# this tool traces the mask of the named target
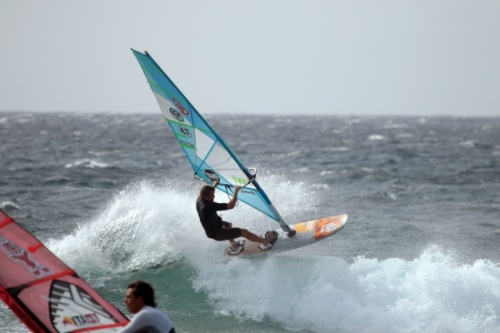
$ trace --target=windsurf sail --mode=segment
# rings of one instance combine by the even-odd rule
[[[142,69],[165,118],[188,159],[194,171],[196,177],[211,185],[215,179],[220,179],[217,188],[231,196],[235,185],[243,186],[238,195],[238,199],[263,213],[277,222],[290,236],[295,233],[282,218],[264,191],[255,179],[256,171],[248,169],[239,159],[213,128],[206,121],[171,80],[156,63],[147,52],[143,53],[132,50]]]
[[[56,333],[71,332],[77,333],[90,332],[102,333],[117,332],[129,322],[128,318],[98,294],[86,281],[81,278],[43,245],[38,239],[18,224],[0,209],[0,298],[25,325],[33,332],[52,332]]]

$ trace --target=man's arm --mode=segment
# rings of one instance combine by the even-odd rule
[[[233,209],[235,207],[237,200],[238,193],[241,188],[241,186],[236,186],[234,192],[234,194],[232,198],[227,205],[228,209]]]

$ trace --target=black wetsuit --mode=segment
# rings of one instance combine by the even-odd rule
[[[206,234],[209,238],[220,241],[233,239],[241,237],[241,228],[229,228],[229,223],[222,220],[222,218],[217,215],[217,211],[226,210],[228,209],[227,203],[223,203],[211,202],[198,198],[196,206],[199,217]]]

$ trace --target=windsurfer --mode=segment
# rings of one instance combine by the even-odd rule
[[[123,329],[118,332],[122,333],[149,332],[175,333],[175,330],[170,319],[166,313],[156,308],[156,305],[153,287],[149,283],[139,280],[129,284],[127,288],[126,296],[124,301],[127,307],[128,311],[135,315],[129,323]]]
[[[229,240],[232,246],[231,254],[238,254],[243,248],[243,244],[235,242],[235,238],[242,237],[257,243],[261,243],[259,247],[263,250],[269,250],[273,245],[265,238],[259,236],[245,229],[232,227],[232,223],[223,221],[221,217],[217,215],[217,211],[228,210],[233,209],[236,205],[238,193],[242,186],[236,186],[231,200],[227,203],[220,203],[214,202],[215,194],[215,189],[220,181],[215,179],[213,186],[206,185],[201,188],[196,204],[197,211],[202,225],[208,238],[220,241]]]

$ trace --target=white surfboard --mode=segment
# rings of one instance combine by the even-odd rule
[[[343,228],[347,222],[348,214],[342,214],[305,222],[298,223],[291,226],[296,232],[295,236],[289,237],[281,228],[276,230],[278,233],[278,239],[271,249],[264,251],[259,248],[259,244],[245,239],[244,248],[237,256],[249,256],[276,253],[295,249],[312,244],[332,236]],[[225,248],[225,255],[236,256],[229,254],[230,248]]]

